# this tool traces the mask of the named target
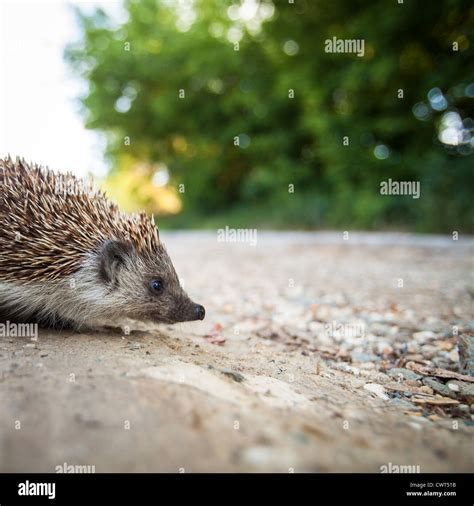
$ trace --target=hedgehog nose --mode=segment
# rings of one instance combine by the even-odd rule
[[[196,319],[203,320],[205,316],[205,309],[202,305],[196,304],[195,307],[195,311]]]

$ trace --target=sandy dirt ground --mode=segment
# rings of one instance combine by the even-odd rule
[[[473,239],[387,234],[350,234],[346,241],[341,233],[259,233],[257,244],[218,242],[215,233],[161,234],[189,295],[207,308],[206,320],[173,326],[126,322],[108,322],[109,328],[87,333],[40,331],[38,338],[0,336],[0,472],[55,472],[57,466],[94,466],[95,472],[264,472],[380,472],[384,466],[412,466],[420,472],[457,472],[474,470],[474,383],[466,376],[455,376],[459,372],[457,338],[472,333],[473,263]]]

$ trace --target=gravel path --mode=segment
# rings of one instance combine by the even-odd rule
[[[467,376],[459,376],[457,339],[472,335],[473,262],[474,240],[400,234],[350,234],[346,241],[341,233],[259,233],[257,244],[221,242],[211,233],[161,233],[189,294],[207,308],[206,320],[173,326],[125,322],[119,327],[78,334],[40,331],[39,339],[0,337],[0,472],[28,471],[53,472],[64,464],[94,466],[95,471],[191,472],[208,471],[305,471],[380,472],[384,466],[412,466],[421,472],[472,471],[474,464],[474,382]]]

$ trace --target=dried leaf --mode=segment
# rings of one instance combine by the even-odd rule
[[[454,372],[446,369],[438,368],[432,368],[420,365],[413,362],[408,362],[405,367],[408,369],[420,374],[427,376],[434,376],[442,378],[452,378],[464,381],[470,382],[474,382],[474,377],[469,376]]]
[[[204,337],[209,343],[214,344],[221,345],[225,344],[226,339],[220,335],[223,329],[223,327],[220,323],[216,323],[213,327],[210,332],[204,335]]]
[[[416,404],[420,404],[441,405],[456,405],[460,404],[460,402],[456,400],[449,398],[444,397],[442,398],[411,398],[410,401]]]

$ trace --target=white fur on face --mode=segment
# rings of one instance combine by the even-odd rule
[[[0,282],[0,306],[7,315],[10,311],[14,317],[27,321],[31,318],[39,319],[46,325],[54,325],[63,321],[70,323],[77,328],[94,325],[99,320],[124,317],[124,301],[120,293],[109,290],[106,284],[98,282],[96,271],[90,261],[89,265],[85,264],[78,272],[61,280],[38,282]]]
[[[99,275],[100,254],[96,252],[87,256],[77,272],[62,279],[27,282],[21,281],[9,282],[0,282],[0,313],[27,322],[39,321],[46,326],[61,326],[62,323],[70,325],[77,329],[94,326],[105,321],[114,321],[126,317],[138,319],[151,319],[172,323],[173,319],[168,314],[180,303],[193,304],[182,290],[175,272],[167,255],[161,258],[156,267],[156,275],[168,275],[166,280],[170,285],[166,293],[157,300],[147,291],[146,280],[150,267],[146,260],[136,254],[127,257],[119,275],[119,282],[117,286],[103,281]]]

